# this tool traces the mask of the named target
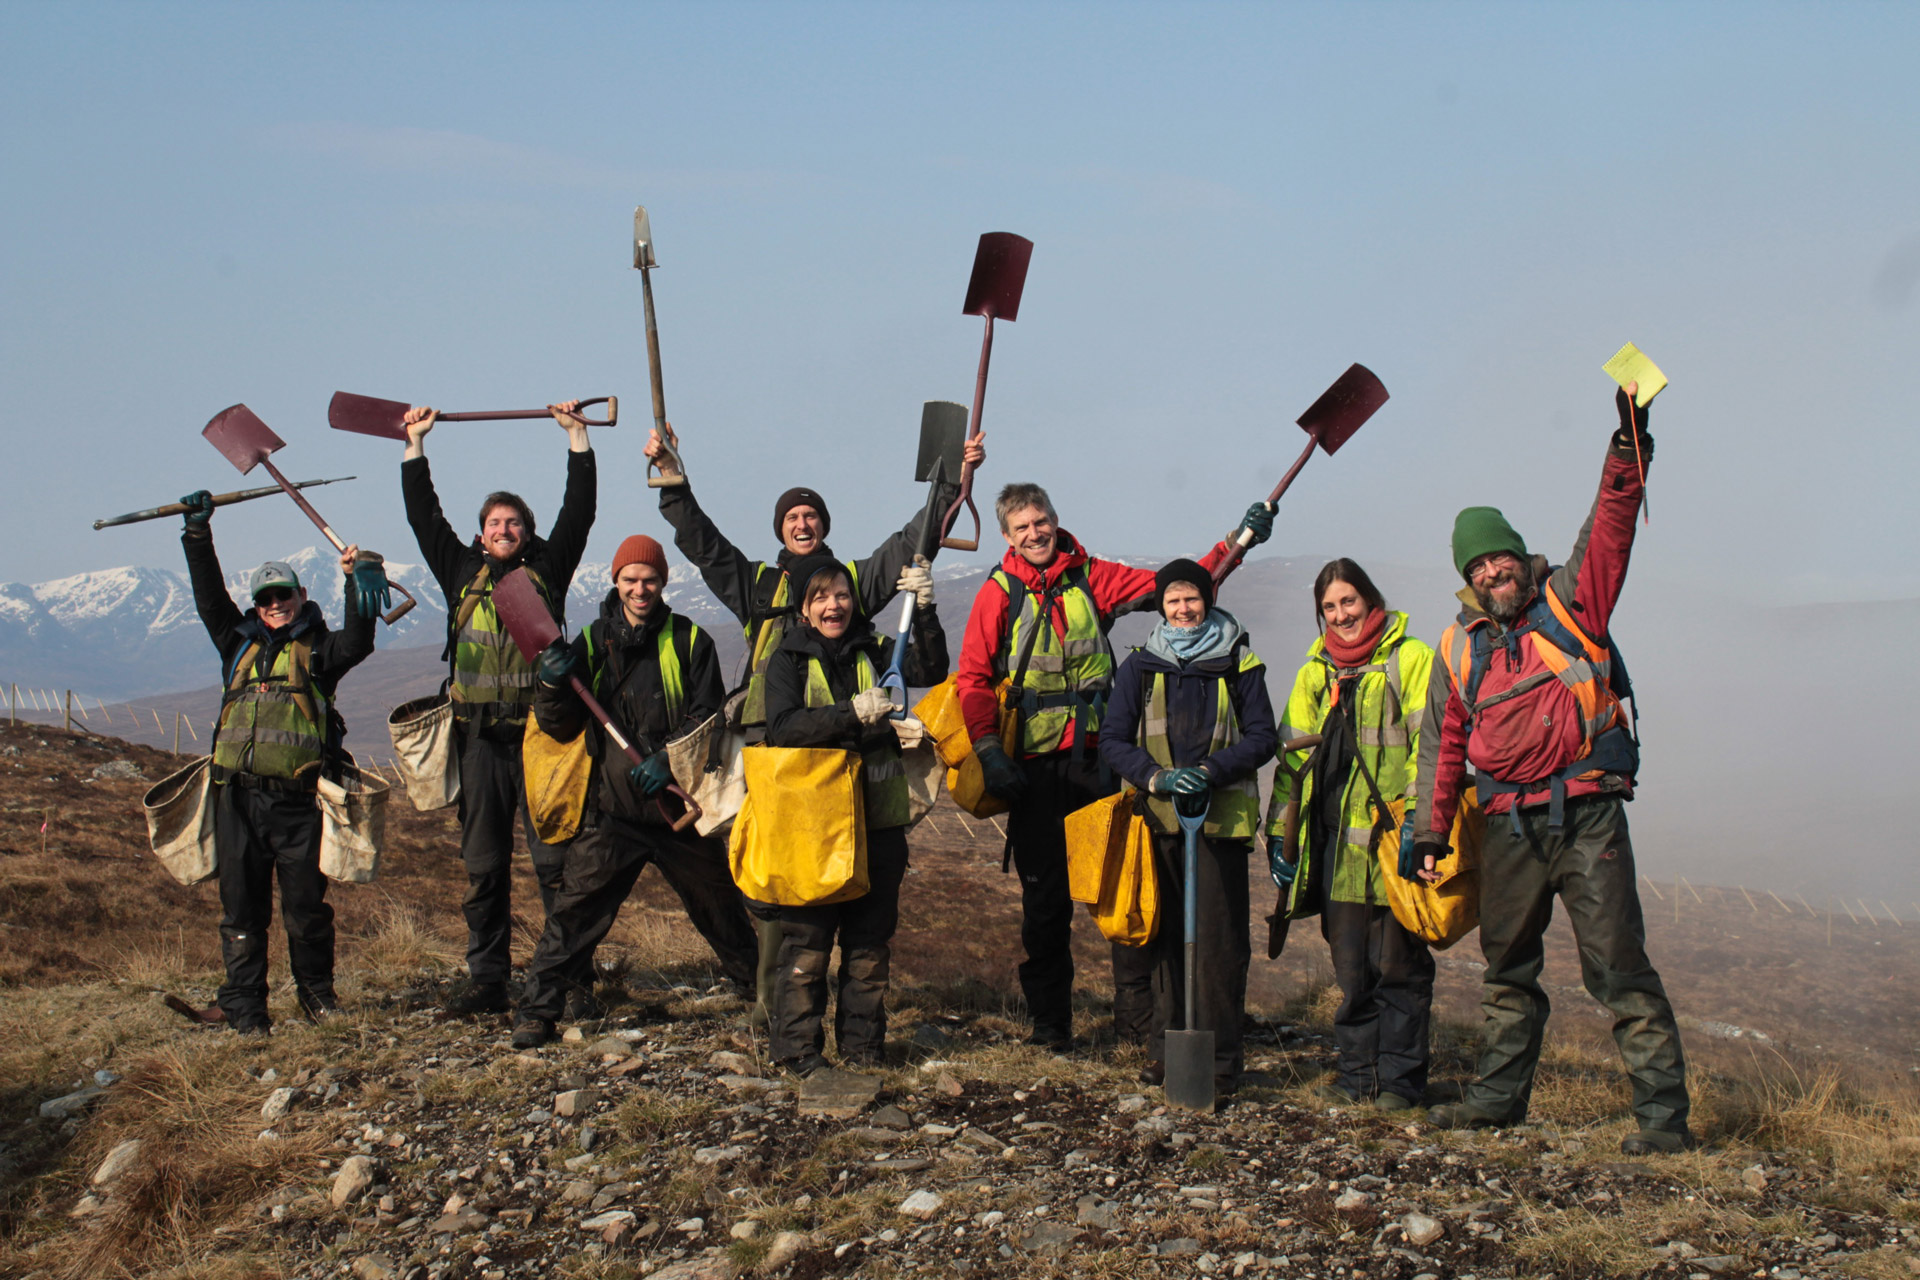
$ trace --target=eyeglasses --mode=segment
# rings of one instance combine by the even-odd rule
[[[254,596],[255,605],[275,605],[285,603],[294,599],[297,593],[295,589],[283,586],[264,588]]]
[[[1518,564],[1518,559],[1510,553],[1501,552],[1480,559],[1467,567],[1467,576],[1470,581],[1477,581],[1487,576],[1497,569]]]

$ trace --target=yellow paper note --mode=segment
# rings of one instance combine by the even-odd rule
[[[1668,385],[1668,379],[1655,364],[1630,341],[1622,347],[1602,368],[1623,388],[1630,382],[1638,382],[1635,400],[1637,407],[1645,408],[1658,393]]]

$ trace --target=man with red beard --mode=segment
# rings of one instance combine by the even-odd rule
[[[1628,1155],[1677,1151],[1693,1145],[1683,1054],[1671,1006],[1649,958],[1624,805],[1632,796],[1639,753],[1623,700],[1631,692],[1607,635],[1626,572],[1653,443],[1631,384],[1616,396],[1620,424],[1604,462],[1598,497],[1565,565],[1554,567],[1528,549],[1497,508],[1473,507],[1459,512],[1451,541],[1456,567],[1467,581],[1460,618],[1442,637],[1420,745],[1416,807],[1409,823],[1411,872],[1429,871],[1444,856],[1469,767],[1488,821],[1481,856],[1481,928],[1486,1036],[1478,1076],[1460,1104],[1433,1108],[1431,1121],[1443,1129],[1518,1125],[1526,1115],[1550,1005],[1541,981],[1544,935],[1557,893],[1576,935],[1586,990],[1613,1013],[1615,1038],[1628,1072],[1640,1131],[1621,1143]]]

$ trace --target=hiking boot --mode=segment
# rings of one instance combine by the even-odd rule
[[[1430,1109],[1427,1116],[1428,1122],[1440,1129],[1475,1129],[1504,1127],[1505,1122],[1466,1102],[1436,1106]]]
[[[555,1027],[553,1023],[541,1018],[526,1018],[515,1023],[511,1040],[512,1047],[518,1049],[528,1049],[539,1048],[555,1038]]]
[[[1061,1024],[1044,1023],[1035,1025],[1030,1035],[1026,1041],[1028,1045],[1055,1053],[1069,1053],[1076,1046],[1069,1027]]]
[[[1152,1086],[1164,1085],[1165,1073],[1164,1063],[1149,1062],[1142,1067],[1137,1076],[1140,1083]]]
[[[1374,1105],[1377,1110],[1388,1112],[1399,1112],[1412,1109],[1416,1103],[1401,1095],[1389,1092],[1383,1092],[1374,1099]]]
[[[1695,1148],[1699,1144],[1689,1130],[1643,1129],[1621,1141],[1620,1149],[1623,1154],[1634,1156],[1677,1153]]]
[[[805,1079],[831,1066],[823,1054],[811,1053],[798,1058],[784,1060],[775,1064],[800,1079]]]
[[[448,1013],[457,1016],[505,1013],[510,1011],[511,1006],[506,983],[502,982],[469,983],[446,1000],[443,1006]]]
[[[270,1023],[262,1019],[228,1023],[238,1036],[249,1038],[264,1038],[270,1036]]]
[[[298,993],[298,1007],[303,1017],[312,1024],[319,1025],[342,1014],[342,1010],[340,1004],[332,993],[320,994],[302,992]]]
[[[1357,1094],[1334,1083],[1325,1083],[1315,1090],[1316,1099],[1328,1105],[1343,1107],[1358,1105],[1361,1101]]]
[[[605,1015],[605,1007],[592,991],[582,987],[573,987],[567,991],[564,1003],[562,1019],[571,1022],[600,1021]]]

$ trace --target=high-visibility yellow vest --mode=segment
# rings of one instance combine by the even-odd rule
[[[900,749],[896,737],[890,735],[861,751],[866,825],[869,830],[906,825],[910,819],[910,794]],[[839,701],[831,691],[824,668],[819,659],[810,657],[807,663],[806,706],[811,709],[829,708]],[[875,688],[876,680],[873,666],[865,651],[856,652],[856,692]]]
[[[453,622],[453,666],[449,694],[460,717],[482,714],[494,722],[522,722],[530,712],[536,681],[532,664],[524,658],[500,621],[492,600],[492,567],[485,564],[464,589]],[[553,603],[545,582],[529,568],[528,575],[551,610]]]
[[[792,583],[784,568],[757,561],[754,567],[756,595],[765,574],[773,573],[779,576],[772,595],[764,608],[757,608],[743,629],[750,653],[749,677],[740,717],[742,729],[764,729],[766,721],[765,696],[765,672],[773,653],[777,651],[797,611],[798,602],[792,599]],[[857,609],[859,605],[859,576],[856,562],[843,562],[849,576]]]
[[[1007,594],[1010,607],[1017,592],[1022,605],[1009,621],[1006,649],[1000,658],[1008,678],[1018,674],[1019,659],[1031,631],[1034,639],[1024,675],[1007,696],[1021,705],[1022,753],[1041,754],[1059,750],[1068,724],[1079,718],[1082,735],[1097,733],[1115,668],[1114,658],[1083,569],[1074,569],[1062,579],[1055,594],[1065,615],[1065,637],[1055,634],[1050,615],[1041,613],[1045,597],[1022,583],[1015,584],[1002,569],[995,569],[989,577]]]
[[[698,625],[680,615],[671,614],[666,624],[656,631],[656,654],[659,667],[667,721],[670,727],[678,725],[685,702],[685,678],[679,648],[684,647],[688,653],[699,634]],[[589,673],[589,684],[598,699],[611,700],[618,690],[601,688],[603,642],[595,643],[601,623],[597,620],[585,630],[584,637]],[[676,647],[676,639],[682,636],[684,640]]]
[[[265,671],[257,670],[266,648],[259,640],[249,644],[236,661],[225,693],[213,745],[213,762],[220,770],[288,781],[323,760],[327,742],[328,701],[310,679],[312,643],[301,638],[282,645]]]
[[[1240,781],[1215,785],[1211,790],[1210,808],[1202,832],[1208,837],[1252,840],[1259,823],[1258,781],[1251,775]],[[1175,767],[1168,728],[1165,672],[1154,672],[1152,676],[1142,716],[1138,744],[1163,768]],[[1216,712],[1208,753],[1216,753],[1241,740],[1242,734],[1232,699],[1227,675],[1216,678]],[[1148,818],[1156,830],[1166,835],[1181,832],[1171,798],[1148,796]],[[1243,649],[1235,674],[1243,674],[1264,664],[1250,649]]]

